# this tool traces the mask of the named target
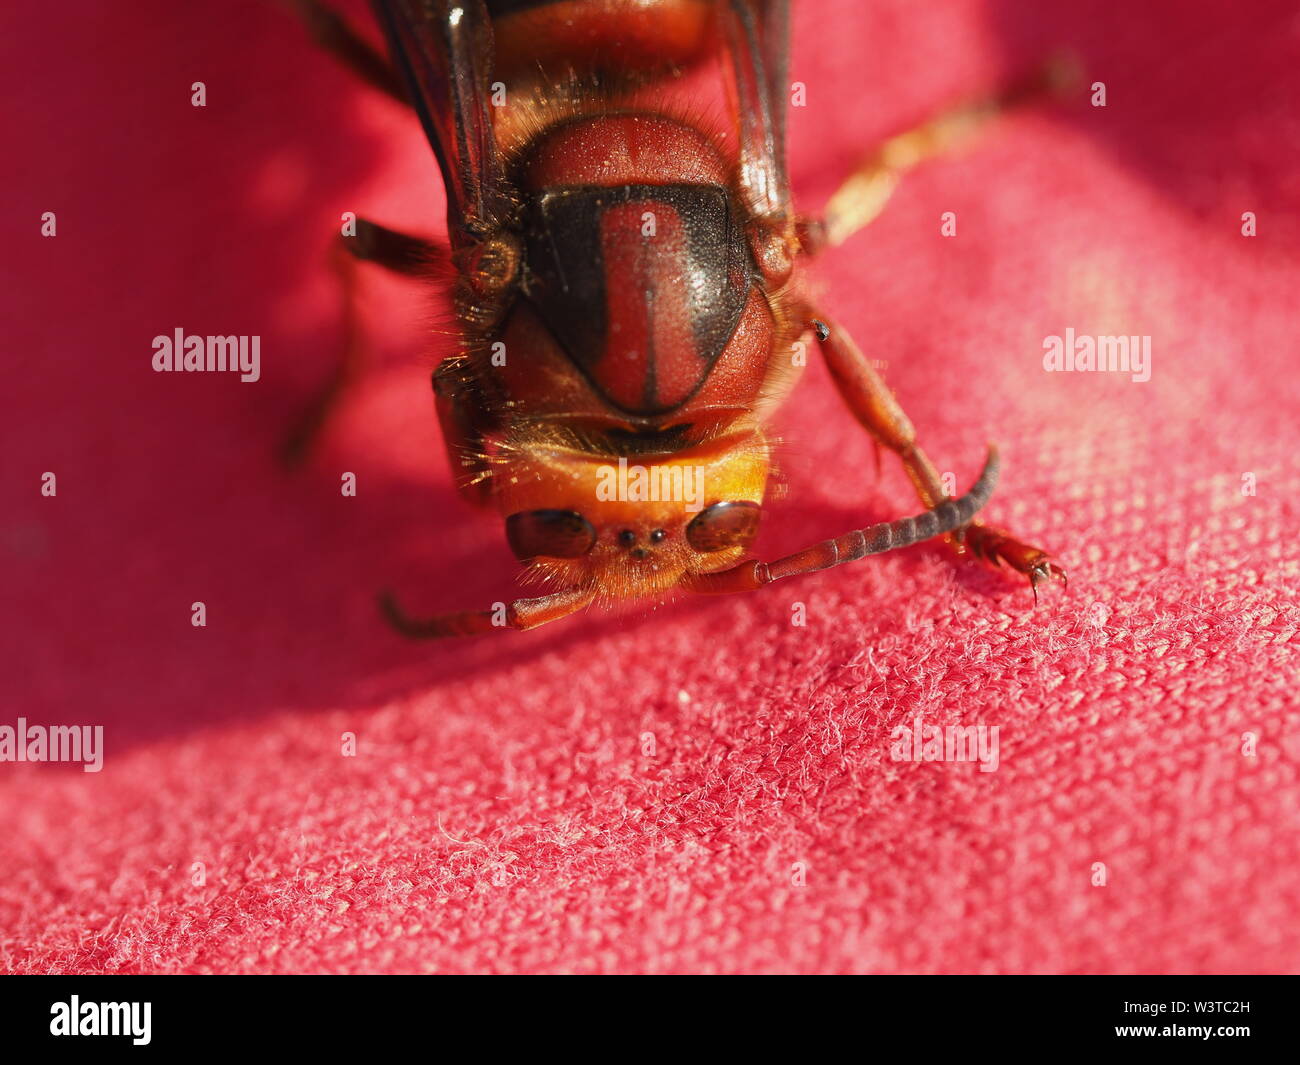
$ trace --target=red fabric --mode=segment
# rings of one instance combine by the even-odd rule
[[[0,763],[0,966],[17,972],[546,971],[1244,971],[1300,969],[1300,797],[1297,694],[1296,296],[1300,288],[1300,29],[1288,0],[1250,5],[972,2],[798,2],[794,70],[809,98],[789,119],[797,199],[815,209],[868,146],[972,90],[996,84],[1067,44],[1109,103],[1034,110],[908,178],[879,222],[816,267],[827,305],[886,372],[940,468],[969,484],[989,438],[1003,446],[1004,472],[990,516],[1057,551],[1072,584],[1034,611],[1027,588],[920,547],[742,597],[691,600],[468,643],[411,645],[382,626],[373,596],[394,586],[412,611],[483,606],[510,596],[515,568],[498,524],[456,499],[431,415],[427,370],[438,347],[426,294],[368,273],[365,321],[376,363],[304,473],[278,473],[271,452],[338,351],[340,304],[323,254],[342,210],[430,231],[443,211],[436,169],[414,120],[341,74],[271,3],[30,5],[1,38],[6,123],[3,477],[5,717],[106,727],[104,771]],[[872,450],[815,364],[782,417],[787,495],[769,508],[761,548],[770,555],[917,507],[895,463],[876,478]],[[262,381],[151,372],[151,337],[175,329],[262,336]],[[1153,375],[1044,373],[1042,338],[1067,330],[1153,336]],[[915,719],[1001,728],[1000,768],[890,760],[890,730]],[[58,237],[39,236],[40,213],[53,210]],[[57,472],[57,497],[39,495],[42,472]],[[340,496],[342,472],[357,473],[357,498]],[[195,80],[207,82],[208,107],[189,104]],[[957,237],[940,236],[942,212],[957,213]],[[207,603],[207,627],[190,625],[193,601]],[[342,733],[357,734],[357,757],[340,756]],[[1240,234],[1244,211],[1257,213],[1258,236]]]

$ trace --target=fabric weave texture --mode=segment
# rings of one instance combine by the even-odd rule
[[[428,233],[443,228],[437,167],[414,119],[337,68],[276,5],[245,0],[212,7],[147,0],[28,9],[4,40],[7,271],[0,545],[6,571],[4,723],[104,725],[104,768],[0,763],[0,970],[26,973],[531,972],[1267,972],[1300,970],[1300,779],[1297,298],[1300,282],[1300,25],[1291,2],[1259,0],[1247,14],[1216,3],[795,2],[793,70],[808,98],[789,114],[791,174],[799,206],[814,211],[873,144],[1066,48],[1085,72],[1077,99],[1008,116],[962,150],[909,174],[880,220],[812,268],[825,306],[881,365],[938,467],[966,487],[996,440],[1004,468],[988,517],[1053,551],[1071,578],[1035,608],[1026,583],[952,561],[933,543],[735,597],[675,600],[466,643],[408,644],[381,624],[374,594],[392,587],[412,612],[480,608],[519,593],[500,524],[455,496],[432,414],[427,372],[448,343],[429,293],[367,270],[361,312],[371,366],[303,470],[279,470],[272,453],[338,354],[342,310],[325,251],[344,211]],[[920,509],[895,461],[880,464],[816,359],[781,417],[781,491],[764,511],[764,557]],[[261,336],[262,380],[151,371],[151,338],[175,330]],[[1044,337],[1149,335],[1152,376],[1043,370]],[[999,765],[894,760],[890,733],[915,724],[998,728]],[[44,211],[57,215],[57,237],[39,235]]]

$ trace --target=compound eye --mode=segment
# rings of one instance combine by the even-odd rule
[[[513,514],[506,519],[506,534],[510,547],[518,559],[526,561],[538,556],[558,558],[576,558],[587,554],[595,544],[597,534],[593,525],[577,512],[545,509]]]
[[[700,512],[689,524],[686,531],[687,542],[698,552],[710,553],[738,546],[748,546],[757,534],[761,512],[760,506],[752,502],[721,502],[712,505]]]

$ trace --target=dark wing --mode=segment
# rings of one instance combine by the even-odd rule
[[[792,214],[786,164],[785,119],[788,88],[789,0],[719,0],[722,32],[733,70],[731,87],[739,134],[741,188],[753,213],[779,222]]]
[[[404,82],[440,165],[447,191],[449,236],[454,248],[483,239],[505,207],[500,159],[493,131],[489,99],[493,46],[491,24],[482,0],[375,0],[373,5],[386,37],[396,67]]]

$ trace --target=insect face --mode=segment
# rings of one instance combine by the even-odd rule
[[[615,456],[565,447],[518,446],[501,453],[494,477],[512,551],[530,567],[530,576],[565,588],[582,587],[612,599],[657,595],[679,584],[685,576],[711,572],[733,565],[753,543],[769,468],[767,445],[757,433],[715,439],[666,455]]]

